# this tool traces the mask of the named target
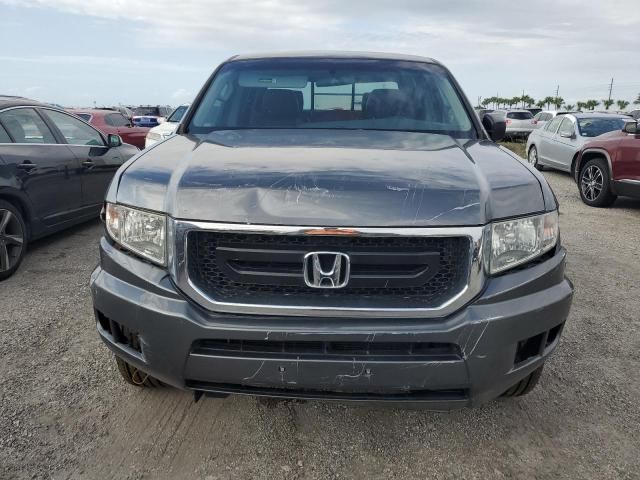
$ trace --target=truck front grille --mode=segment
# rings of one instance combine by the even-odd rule
[[[192,284],[201,292],[217,302],[245,304],[348,308],[437,308],[458,294],[466,285],[469,274],[470,241],[468,237],[334,236],[309,236],[207,231],[194,230],[187,233],[187,273]],[[303,273],[304,258],[309,252],[342,252],[350,257],[350,273],[347,286],[336,289],[320,289],[307,286]]]

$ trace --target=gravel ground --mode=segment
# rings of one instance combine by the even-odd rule
[[[113,361],[95,332],[88,286],[89,275],[98,260],[97,242],[102,230],[96,221],[34,244],[18,274],[0,285],[0,478],[179,478],[218,479],[279,478],[312,479],[338,478],[531,479],[640,479],[640,325],[640,201],[620,200],[609,210],[588,208],[580,202],[575,186],[566,174],[546,173],[560,201],[563,242],[569,250],[568,274],[577,287],[573,307],[560,347],[548,364],[537,390],[522,399],[496,401],[484,407],[446,413],[378,407],[357,407],[315,402],[282,402],[269,406],[250,398],[204,399],[195,405],[189,393],[165,389],[149,391],[129,387],[120,380]]]

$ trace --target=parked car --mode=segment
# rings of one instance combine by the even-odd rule
[[[103,203],[104,194],[116,170],[139,150],[135,147],[124,144],[118,135],[104,135],[80,119],[61,110],[29,99],[0,96],[0,280],[7,278],[17,270],[25,254],[28,242],[73,225],[96,217]]]
[[[534,117],[529,110],[508,110],[504,112],[506,124],[506,138],[510,139],[519,138],[526,138],[535,128]]]
[[[145,148],[145,140],[146,136],[149,131],[147,127],[136,126],[120,112],[112,110],[100,109],[68,109],[67,111],[74,114],[92,125],[106,135],[111,134],[119,135],[125,143],[133,145],[139,149]]]
[[[503,137],[506,125],[489,114],[481,122],[449,71],[436,61],[420,57],[385,54],[297,54],[237,56],[223,63],[209,79],[173,136],[145,152],[119,171],[105,198],[106,232],[100,243],[101,263],[90,277],[98,333],[114,354],[123,379],[138,386],[166,385],[219,396],[235,393],[281,397],[420,402],[434,409],[480,404],[500,395],[515,396],[529,392],[539,379],[545,361],[557,346],[572,301],[572,284],[564,277],[565,251],[560,245],[557,202],[544,176],[492,141]],[[361,107],[355,97],[367,93]]]
[[[636,122],[626,122],[622,130],[617,130],[607,133],[587,142],[579,152],[576,163],[575,176],[581,198],[586,205],[597,207],[605,207],[611,205],[618,196],[626,196],[640,199],[640,130]]]
[[[134,109],[132,119],[134,125],[152,128],[165,121],[167,117],[172,111],[170,107],[166,106],[141,106]]]
[[[148,147],[156,143],[169,137],[174,134],[182,118],[190,105],[186,104],[185,105],[181,105],[172,112],[167,119],[167,121],[151,129],[147,134],[145,142],[145,147]]]
[[[526,149],[528,162],[540,170],[549,167],[574,174],[577,157],[579,152],[586,142],[593,138],[608,132],[622,129],[626,122],[630,121],[629,117],[615,114],[597,113],[576,113],[557,116],[540,129],[534,130],[528,139]]]
[[[559,115],[563,115],[567,113],[573,113],[568,111],[541,111],[533,117],[534,121],[534,125],[535,129],[543,128],[546,124],[546,123],[550,121],[554,118]]]
[[[525,109],[532,113],[532,115],[536,115],[542,111],[542,109],[537,107],[529,107]]]
[[[626,115],[628,115],[637,121],[640,121],[640,110],[633,110]]]

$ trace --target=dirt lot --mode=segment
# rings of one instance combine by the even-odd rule
[[[562,236],[569,253],[568,274],[576,286],[574,306],[558,351],[550,361],[537,390],[523,399],[495,402],[483,408],[444,413],[317,403],[284,402],[268,407],[251,398],[205,399],[194,405],[191,394],[170,390],[143,391],[122,384],[109,353],[95,334],[88,285],[89,276],[98,259],[96,244],[102,230],[97,221],[34,244],[19,274],[0,285],[0,478],[199,478],[309,478],[562,479],[640,479],[640,202],[625,200],[606,210],[588,208],[580,202],[574,183],[564,174],[546,173],[561,203]]]

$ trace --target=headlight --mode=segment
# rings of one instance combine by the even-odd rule
[[[495,274],[525,263],[555,247],[558,240],[559,231],[558,222],[558,212],[554,211],[546,214],[500,222],[492,223],[490,267],[490,273]]]
[[[166,216],[148,212],[115,204],[107,203],[106,207],[105,218],[107,231],[114,241],[133,252],[160,265],[166,265]]]

